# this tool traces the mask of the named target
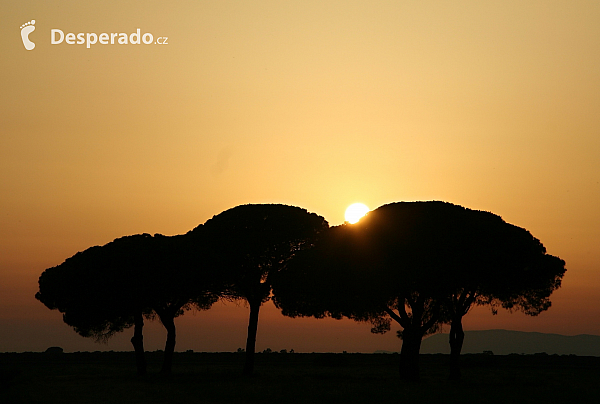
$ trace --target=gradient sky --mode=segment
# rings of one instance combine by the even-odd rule
[[[222,1],[150,1],[33,1],[3,2],[0,27],[0,351],[37,351],[56,344],[67,350],[129,350],[130,329],[103,346],[78,336],[53,312],[34,299],[39,274],[77,252],[127,234],[145,233],[182,234],[222,211],[243,203],[282,203],[300,206],[324,216],[332,226],[342,223],[345,207],[359,201],[373,208],[393,201],[442,200],[499,214],[507,221],[527,229],[567,263],[568,271],[549,311],[534,319],[517,313],[492,316],[488,308],[475,309],[464,320],[466,330],[495,328],[568,334],[600,334],[600,5],[595,1]],[[257,347],[303,351],[353,351],[398,350],[401,342],[391,333],[371,336],[368,325],[348,321],[283,318],[269,302],[261,313]],[[244,346],[248,312],[244,306],[218,304],[208,312],[189,313],[178,320],[178,350],[231,351]],[[168,38],[168,45],[50,45],[50,29],[66,32],[133,32],[137,29]],[[146,348],[152,350],[163,347],[165,332],[154,322],[146,333]],[[35,18],[32,52],[23,48],[19,26]]]

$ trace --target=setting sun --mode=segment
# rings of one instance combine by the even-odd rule
[[[361,203],[354,203],[347,208],[345,212],[345,220],[352,224],[357,223],[360,219],[362,217],[368,212],[369,212],[369,208],[365,204]]]

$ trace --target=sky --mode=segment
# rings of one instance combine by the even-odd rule
[[[65,1],[3,1],[0,22],[0,352],[40,351],[56,345],[68,350],[130,350],[131,329],[102,344],[82,338],[62,322],[61,313],[49,310],[34,298],[40,273],[80,251],[125,235],[143,233],[182,234],[224,210],[246,203],[281,203],[303,207],[326,218],[331,226],[343,223],[346,206],[359,201],[372,208],[396,201],[441,200],[501,215],[505,221],[527,229],[544,243],[549,253],[567,261],[563,287],[553,294],[551,309],[537,317],[502,312],[494,317],[488,308],[476,308],[464,318],[465,330],[494,329],[600,335],[600,51],[600,3],[593,1],[295,1]],[[305,352],[366,352],[401,349],[395,328],[385,336],[369,334],[370,325],[346,320],[285,319],[270,302],[262,308],[256,348]],[[248,309],[242,305],[217,303],[210,311],[189,313],[176,320],[179,350],[232,351],[245,345]],[[125,33],[129,41],[137,29],[153,38],[150,44],[52,44],[52,29],[75,34]],[[147,325],[146,349],[162,349],[166,335],[159,322]],[[28,35],[36,48],[25,50],[20,27],[33,19],[35,30]]]

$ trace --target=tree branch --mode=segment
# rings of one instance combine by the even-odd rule
[[[429,329],[435,325],[435,324],[439,319],[439,307],[437,304],[434,312],[431,316],[429,320],[423,324],[423,334],[429,330]]]
[[[407,326],[406,321],[402,319],[402,316],[397,314],[391,309],[389,307],[385,306],[384,309],[384,311],[404,328],[408,327]]]

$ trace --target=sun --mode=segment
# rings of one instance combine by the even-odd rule
[[[365,204],[361,203],[354,203],[347,208],[345,212],[345,220],[352,224],[357,223],[368,211],[369,213],[369,208]]]

